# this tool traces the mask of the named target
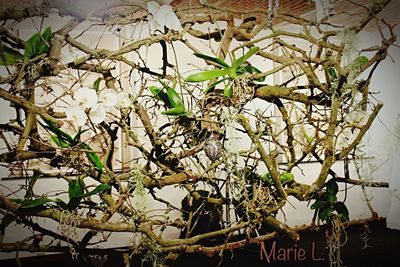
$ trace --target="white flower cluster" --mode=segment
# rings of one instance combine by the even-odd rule
[[[75,127],[79,127],[85,125],[89,117],[92,123],[96,124],[100,123],[104,121],[106,117],[106,112],[109,112],[113,107],[122,108],[126,108],[130,106],[131,102],[128,94],[124,92],[118,92],[112,89],[107,88],[107,89],[102,90],[98,95],[95,90],[88,87],[80,87],[74,94],[73,98],[74,100],[66,111],[67,120],[72,123]]]
[[[149,1],[147,4],[148,12],[150,13],[149,20],[150,31],[154,33],[157,30],[163,30],[164,26],[170,29],[178,31],[182,31],[183,29],[179,20],[172,8],[169,4],[165,4],[161,6],[158,2],[154,1]]]

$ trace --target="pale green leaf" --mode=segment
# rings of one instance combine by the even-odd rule
[[[214,79],[215,78],[223,76],[228,75],[232,72],[231,71],[230,69],[225,69],[219,70],[221,69],[217,69],[213,70],[205,71],[193,74],[189,76],[185,79],[188,82],[200,82]]]

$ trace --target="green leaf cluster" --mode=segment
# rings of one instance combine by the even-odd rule
[[[163,115],[174,116],[182,116],[187,114],[187,112],[184,106],[183,100],[182,99],[176,91],[175,89],[169,86],[165,83],[161,81],[160,81],[162,88],[154,86],[150,86],[149,88],[152,94],[159,100],[160,100],[165,103],[165,104],[169,109],[165,111],[162,112]]]
[[[31,36],[24,44],[24,56],[16,50],[4,44],[0,43],[0,65],[11,65],[16,63],[22,59],[26,61],[39,55],[43,54],[48,53],[50,47],[50,43],[52,38],[52,32],[51,27],[47,27],[42,33],[38,32]]]
[[[230,66],[223,60],[217,57],[213,57],[199,53],[195,53],[194,55],[207,61],[212,62],[221,69],[217,69],[199,72],[188,76],[185,80],[188,82],[201,82],[216,79],[217,77],[217,81],[213,83],[205,89],[203,90],[205,94],[213,89],[219,84],[225,82],[224,95],[227,97],[231,97],[233,93],[232,84],[231,85],[232,80],[241,75],[248,73],[252,74],[255,73],[261,73],[260,70],[253,66],[244,64],[247,60],[257,52],[258,52],[260,48],[255,46],[252,46],[247,53],[242,56],[233,62],[231,66]],[[264,77],[257,80],[258,81],[264,81]]]
[[[70,202],[66,203],[62,200],[58,198],[55,199],[49,198],[45,196],[34,199],[13,199],[13,202],[19,204],[19,209],[44,209],[47,204],[52,203],[64,210],[72,210],[76,209],[81,202],[83,198],[98,194],[107,190],[111,188],[109,184],[100,184],[94,189],[88,192],[84,193],[84,184],[83,180],[78,178],[77,180],[71,180],[69,183],[68,196],[69,194],[69,201]]]
[[[284,172],[279,176],[281,184],[284,186],[289,184],[293,182],[294,180],[294,176],[292,173],[288,172]],[[274,183],[272,178],[270,174],[270,173],[267,172],[261,177],[263,181],[270,185],[273,185]]]
[[[101,184],[99,185],[94,189],[90,191],[85,193],[84,190],[85,187],[83,179],[69,180],[69,188],[68,192],[69,198],[70,199],[67,205],[68,209],[72,210],[76,209],[83,198],[98,194],[111,188],[110,185],[106,184]]]
[[[103,165],[101,160],[99,156],[93,150],[89,145],[83,142],[80,142],[80,135],[86,131],[79,129],[75,136],[73,137],[67,133],[57,127],[55,123],[49,121],[44,119],[44,122],[47,124],[40,123],[43,127],[53,133],[50,138],[58,147],[65,148],[71,148],[77,146],[85,151],[86,156],[93,166],[97,168],[101,172],[103,169]]]
[[[325,194],[323,194],[316,200],[314,204],[311,205],[311,209],[315,209],[317,211],[319,219],[323,221],[327,221],[331,219],[335,211],[337,216],[339,216],[342,220],[347,221],[349,220],[349,213],[347,208],[345,204],[341,201],[337,201],[338,186],[337,182],[332,179],[326,183],[325,188]]]

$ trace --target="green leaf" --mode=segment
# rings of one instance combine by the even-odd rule
[[[335,81],[339,79],[338,74],[335,68],[333,67],[329,67],[328,69],[328,73],[332,81]]]
[[[362,66],[365,64],[369,61],[368,57],[364,56],[360,56],[355,59],[355,64],[359,64],[357,65]]]
[[[79,204],[81,200],[84,193],[84,183],[82,179],[78,178],[78,179],[69,181],[69,187],[68,191],[69,199],[70,199],[67,205],[69,210],[74,210]]]
[[[172,108],[163,112],[161,112],[161,114],[171,116],[180,116],[186,114],[186,112],[184,108],[185,107],[175,107],[177,108]]]
[[[222,79],[217,81],[208,86],[207,88],[203,89],[203,92],[207,94],[208,92],[212,90],[219,84],[227,80],[229,78],[224,78]]]
[[[171,87],[167,86],[167,94],[169,101],[171,104],[173,108],[182,108],[184,111],[184,107],[183,102],[181,98],[177,92]]]
[[[330,202],[326,201],[318,200],[317,199],[315,203],[311,205],[311,209],[320,209],[326,207],[330,205]]]
[[[326,183],[326,187],[327,199],[332,203],[334,203],[336,200],[336,195],[338,191],[338,186],[337,182],[332,179]]]
[[[262,176],[261,177],[262,180],[267,183],[271,185],[273,184],[273,180],[270,174],[271,173],[266,172],[268,173],[266,173]]]
[[[326,221],[332,214],[333,210],[332,206],[327,206],[327,207],[319,209],[318,215],[319,217],[322,221]]]
[[[82,179],[78,178],[75,180],[71,180],[69,181],[69,185],[68,194],[70,199],[79,198],[81,198],[84,193],[84,183]]]
[[[33,36],[26,41],[25,42],[25,46],[24,59],[28,60],[29,59],[37,55],[38,51],[38,46],[40,38],[40,37],[39,33],[35,33]]]
[[[229,98],[231,98],[233,94],[233,90],[231,84],[232,83],[229,83],[225,86],[224,91],[224,95]]]
[[[22,57],[22,55],[17,51],[7,46],[0,43],[0,65],[11,65],[19,61]]]
[[[309,144],[311,144],[313,142],[313,138],[309,135],[308,134],[303,127],[302,130],[301,130],[303,134],[304,137]]]
[[[101,184],[99,185],[93,190],[86,193],[82,195],[82,197],[86,197],[97,194],[101,192],[105,191],[111,188],[111,186],[107,184]]]
[[[294,181],[294,175],[291,173],[287,172],[280,174],[280,180],[282,185]]]
[[[67,148],[71,146],[66,142],[62,140],[56,135],[51,135],[50,138],[57,146],[63,148]]]
[[[255,46],[252,46],[246,54],[239,58],[235,61],[233,63],[231,68],[233,69],[237,69],[240,66],[245,62],[258,51],[259,51],[260,48]]]
[[[99,86],[102,79],[101,78],[97,78],[93,83],[92,88],[97,92],[99,90]]]
[[[55,201],[51,199],[46,197],[42,197],[32,200],[23,200],[20,204],[19,208],[33,208],[37,207],[42,206],[47,203],[52,202],[54,202]]]
[[[34,57],[44,53],[48,53],[52,34],[51,32],[51,28],[47,27],[43,33],[44,34],[36,33],[30,38],[26,41],[25,42],[25,46],[24,59],[27,60]]]
[[[73,138],[73,141],[72,145],[76,145],[80,140],[81,135],[85,132],[89,130],[89,129],[82,130],[82,129],[83,128],[79,127],[78,131]]]
[[[231,73],[231,69],[217,69],[213,70],[210,70],[197,73],[193,74],[189,76],[185,79],[188,82],[200,82],[214,79],[215,78],[223,76],[228,75]]]
[[[86,152],[86,154],[89,160],[98,170],[102,171],[103,167],[103,165],[99,156],[94,152]]]
[[[335,212],[336,211],[340,217],[348,221],[349,219],[349,212],[346,206],[343,202],[337,201],[334,205]]]
[[[217,57],[213,57],[199,53],[194,53],[195,56],[217,64],[221,67],[225,68],[229,68],[229,65],[223,60]]]
[[[85,143],[83,143],[79,145],[81,148],[86,150],[85,152],[90,162],[100,171],[104,170],[103,169],[103,165],[102,162],[100,158],[95,152],[91,152],[92,150],[92,148],[88,145]]]
[[[47,125],[45,125],[39,121],[39,122],[41,125],[43,127],[49,130],[55,134],[56,134],[59,139],[61,139],[65,140],[69,143],[72,144],[74,141],[74,139],[67,133],[58,128],[55,123],[54,123],[43,118],[42,118]]]
[[[77,179],[79,180],[71,180],[69,184],[69,197],[70,199],[67,206],[68,209],[73,210],[79,205],[82,199],[82,198],[97,194],[111,188],[109,184],[103,184],[99,185],[93,190],[86,193],[84,193],[84,184],[82,179]],[[61,199],[57,204],[63,208],[65,208],[65,204]]]
[[[152,94],[158,99],[164,102],[167,106],[167,107],[172,108],[172,106],[169,100],[168,95],[162,90],[164,89],[154,86],[150,86],[149,88]]]
[[[41,35],[41,38],[39,39],[38,50],[38,55],[45,53],[46,53],[49,51],[52,34],[51,27],[47,27]]]

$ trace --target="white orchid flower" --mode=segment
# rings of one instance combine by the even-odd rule
[[[357,110],[348,114],[346,117],[347,122],[348,122],[351,124],[363,125],[367,122],[369,114],[365,111],[361,110],[357,111]]]
[[[90,109],[89,114],[90,119],[94,124],[98,124],[104,121],[106,117],[106,112],[105,107],[101,104],[99,104]]]
[[[86,123],[87,117],[85,112],[82,106],[71,106],[65,111],[67,119],[66,120],[72,123],[75,127],[79,127],[84,125]]]
[[[100,92],[99,97],[99,103],[100,103],[106,107],[110,108],[115,106],[116,105],[118,100],[117,93],[115,90],[107,88],[107,89],[104,90]]]
[[[120,108],[126,108],[130,106],[131,105],[131,101],[128,94],[125,92],[120,92],[119,94],[118,92],[117,102],[117,106]]]
[[[80,106],[83,108],[90,108],[96,105],[98,100],[98,98],[95,90],[87,87],[80,87],[74,94],[74,98],[78,104]]]
[[[149,21],[151,30],[153,32],[157,29],[163,28],[164,26],[170,29],[178,31],[184,30],[183,29],[179,20],[177,16],[170,5],[169,4],[165,4],[161,6],[155,1],[148,1],[147,6],[148,10],[152,17]]]

